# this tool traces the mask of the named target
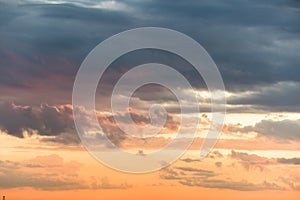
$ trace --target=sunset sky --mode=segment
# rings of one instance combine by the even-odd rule
[[[122,0],[118,1],[104,0],[0,0],[0,197],[5,195],[7,200],[37,200],[122,199],[126,200],[181,199],[193,200],[200,199],[252,200],[256,199],[295,200],[300,198],[300,20],[300,2],[296,0],[190,0],[183,1],[165,0]],[[112,63],[103,75],[98,86],[95,101],[96,108],[95,113],[102,129],[94,132],[100,144],[105,134],[114,145],[143,159],[150,153],[162,148],[175,138],[179,128],[185,131],[166,157],[182,150],[182,144],[193,136],[191,131],[194,124],[180,124],[180,108],[175,95],[168,89],[156,84],[142,86],[132,95],[128,112],[139,128],[135,130],[126,122],[126,114],[118,113],[118,117],[129,132],[125,133],[119,128],[110,109],[112,90],[119,79],[129,70],[138,65],[157,62],[170,66],[179,71],[192,85],[199,101],[200,113],[191,112],[183,114],[192,120],[198,120],[196,136],[193,143],[183,155],[169,166],[154,172],[135,174],[118,171],[100,162],[90,154],[80,140],[74,125],[72,98],[73,83],[80,65],[91,50],[104,40],[115,34],[138,27],[164,27],[184,33],[201,44],[216,63],[222,76],[226,90],[226,117],[220,138],[212,151],[204,159],[200,158],[200,148],[212,122],[210,95],[203,79],[187,61],[169,52],[151,49],[134,51],[120,57]],[[145,128],[151,121],[148,111],[152,104],[162,105],[168,113],[163,129],[156,135],[145,139],[130,135],[130,131],[137,131],[143,135],[147,135]],[[86,121],[86,126],[92,126],[87,110],[81,109],[82,119]],[[186,96],[195,94],[185,88],[180,88]],[[134,74],[137,80],[151,74]],[[118,161],[129,165],[134,163],[126,163],[126,159]],[[192,104],[186,101],[187,108]]]

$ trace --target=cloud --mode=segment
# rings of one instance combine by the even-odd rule
[[[299,181],[299,177],[284,177],[283,176],[279,177],[280,180],[294,190],[298,190],[299,192],[300,188]]]
[[[230,156],[232,159],[236,159],[240,161],[239,162],[244,168],[248,170],[253,169],[258,169],[261,171],[263,171],[264,170],[266,165],[272,165],[277,164],[276,161],[276,159],[272,159],[264,157],[259,156],[255,154],[248,154],[248,153],[232,151]]]
[[[242,191],[251,191],[270,190],[283,190],[285,189],[279,186],[274,183],[270,183],[266,181],[262,183],[258,184],[254,183],[251,183],[247,181],[238,181],[218,180],[207,180],[203,181],[198,179],[187,179],[185,180],[180,182],[181,184],[189,186],[195,186],[209,188],[218,188],[235,190]]]
[[[110,183],[109,177],[91,177],[90,179],[86,179],[80,176],[79,170],[84,166],[76,161],[70,161],[66,162],[63,158],[55,154],[51,154],[53,155],[38,156],[32,159],[25,160],[21,161],[0,160],[0,188],[5,189],[15,188],[30,187],[41,190],[65,190],[88,189],[126,189],[132,187],[125,182],[121,184]]]
[[[200,169],[196,168],[188,167],[177,167],[173,168],[169,167],[170,168],[167,168],[162,171],[161,172],[160,177],[164,179],[171,180],[182,180],[183,178],[184,177],[189,175],[195,177],[207,178],[216,176],[216,175],[213,171]]]
[[[196,168],[188,167],[176,167],[176,169],[181,170],[183,172],[187,172],[191,173],[195,176],[206,178],[216,176],[216,175],[213,171],[200,169]]]
[[[223,164],[221,163],[223,162],[215,162],[215,166],[219,168],[221,168]]]
[[[235,93],[228,98],[228,103],[232,106],[236,106],[240,105],[241,107],[250,106],[250,109],[258,111],[262,110],[278,112],[285,111],[291,112],[295,112],[299,110],[300,106],[299,102],[300,102],[299,90],[300,82],[295,82],[287,81],[285,82],[280,82],[273,84],[268,85],[263,87],[255,88],[246,92]],[[236,109],[237,112],[242,112],[246,110],[240,110]]]
[[[297,13],[290,10],[290,5],[281,1],[264,2],[256,1],[242,1],[238,3],[231,1],[224,2],[222,1],[200,1],[202,2],[189,1],[189,3],[175,3],[172,1],[153,1],[144,3],[147,7],[150,13],[144,12],[143,14],[147,16],[161,14],[159,20],[153,19],[154,23],[162,24],[167,27],[186,32],[200,42],[207,49],[214,59],[219,67],[224,78],[228,90],[242,90],[250,88],[256,85],[261,85],[279,82],[280,81],[300,81],[297,77],[292,75],[291,72],[299,71],[296,68],[299,59],[293,50],[299,49],[299,38],[297,34],[299,31],[296,24],[299,19]],[[286,13],[285,18],[279,17],[277,12]],[[144,8],[143,3],[135,5],[140,8]],[[197,76],[191,76],[193,80]]]
[[[74,126],[72,114],[72,109],[71,105],[51,106],[47,105],[43,105],[39,107],[34,107],[17,105],[6,102],[0,102],[0,128],[5,132],[10,135],[15,136],[23,139],[25,131],[27,135],[37,134],[43,136],[59,136],[64,133],[74,133]],[[76,136],[72,136],[68,135],[72,140],[74,142],[79,142],[75,140]]]
[[[31,187],[36,189],[49,190],[58,190],[81,189],[86,189],[87,187],[84,182],[84,181],[79,178],[77,172],[82,165],[75,161],[65,162],[62,158],[57,155],[50,155],[48,156],[39,156],[33,159],[29,160],[24,160],[23,162],[1,161],[0,188],[8,188]]]
[[[71,100],[72,83],[80,64],[90,50],[106,38],[121,31],[136,27],[149,26],[157,26],[171,28],[185,33],[201,43],[208,51],[217,63],[224,78],[227,90],[235,92],[248,91],[259,92],[245,100],[242,96],[230,101],[233,105],[250,103],[254,107],[264,105],[274,96],[271,91],[260,94],[259,89],[263,86],[273,86],[277,84],[289,82],[297,85],[300,80],[297,75],[299,71],[298,64],[300,62],[298,54],[300,48],[299,37],[299,14],[295,8],[299,5],[293,1],[286,1],[276,0],[271,2],[251,1],[236,2],[231,0],[225,2],[220,0],[212,1],[190,1],[184,3],[167,0],[162,2],[157,0],[139,2],[127,0],[121,2],[113,1],[73,1],[66,3],[66,1],[34,1],[29,0],[14,2],[1,1],[0,38],[0,53],[1,57],[0,66],[0,85],[7,96],[15,100],[34,102],[44,99],[50,102],[62,101],[69,104]],[[132,64],[141,64],[143,59],[148,62],[153,54],[154,59],[174,65],[197,87],[202,89],[205,85],[198,74],[185,62],[168,54],[156,53],[148,50],[148,53],[143,52],[137,61],[131,56],[121,62],[125,65],[118,65],[115,69],[115,78],[123,73],[126,68]],[[291,102],[299,107],[297,99],[297,87],[292,87],[289,93],[294,95],[295,99],[284,97],[289,92],[277,92],[277,98],[273,98],[275,104],[282,104],[280,108],[292,111]],[[53,89],[51,93],[59,93],[60,99],[44,92],[49,86]],[[278,107],[268,106],[260,109],[279,110]],[[151,96],[144,94],[140,99],[149,100]],[[20,96],[14,92],[18,89],[23,89]],[[170,99],[170,95],[161,95],[166,100]],[[39,89],[43,84],[44,90]],[[57,76],[61,77],[57,82]]]
[[[249,191],[272,190],[284,190],[285,188],[278,185],[276,183],[264,181],[260,183],[253,183],[245,180],[235,181],[230,178],[225,178],[220,179],[218,174],[213,171],[209,170],[205,170],[197,168],[184,167],[180,167],[170,168],[170,167],[165,169],[160,173],[162,173],[160,177],[167,180],[177,180],[181,184],[187,186],[210,188],[215,188],[228,189],[242,191]]]
[[[166,168],[162,171],[165,173],[160,174],[160,178],[168,180],[180,180],[181,178],[179,173],[177,173],[179,172],[169,167],[167,168]]]
[[[0,130],[6,134],[21,138],[34,136],[42,136],[37,138],[42,142],[57,144],[74,145],[78,145],[81,141],[75,129],[73,118],[73,108],[70,104],[56,105],[26,106],[5,102],[0,102]],[[146,135],[148,134],[147,129],[145,132],[145,127],[151,121],[149,116],[133,109],[129,109],[129,113],[118,113],[114,116],[111,114],[97,112],[98,121],[102,128],[98,130],[98,123],[92,125],[91,115],[95,114],[83,109],[79,111],[80,117],[84,123],[83,126],[87,127],[96,131],[96,136],[95,141],[100,141],[105,139],[105,135],[115,145],[126,148],[133,147],[149,148],[156,147],[166,144],[169,140],[162,137],[141,138],[131,134],[131,128],[137,127],[140,133]],[[166,122],[159,133],[160,135],[176,132],[179,126],[179,122],[171,115],[167,114]],[[115,122],[114,117],[118,117],[122,125],[127,127],[128,132],[124,132],[120,129],[120,125]],[[128,117],[133,119],[134,123],[132,126],[128,125]]]
[[[283,164],[289,164],[300,165],[300,158],[278,158],[277,161],[278,163]]]
[[[241,133],[257,132],[260,136],[264,136],[270,138],[282,139],[287,140],[299,140],[300,138],[300,120],[298,119],[293,120],[289,119],[278,120],[272,119],[265,119],[252,126],[235,126],[233,125],[229,126],[228,130],[234,132],[243,132]]]
[[[243,152],[231,151],[230,158],[233,159],[238,160],[238,163],[242,165],[248,171],[252,169],[259,169],[260,171],[264,171],[266,168],[266,166],[274,165],[273,166],[280,164],[278,165],[300,165],[300,158],[270,158],[259,156],[255,154],[250,154]]]
[[[99,180],[101,181],[98,181],[96,177],[92,177],[92,181],[91,188],[94,189],[127,189],[132,187],[132,186],[126,183],[127,182],[120,184],[114,184],[110,183],[109,179],[107,178],[109,177],[104,177]]]
[[[262,135],[271,137],[275,137],[284,139],[293,140],[299,140],[300,138],[300,133],[299,135],[300,127],[300,120],[284,120],[280,121],[268,120],[262,120],[262,121],[256,124],[254,128],[254,130]]]
[[[129,126],[128,131],[138,126],[142,129],[140,130],[141,134],[144,131],[143,128],[148,125],[151,124],[154,126],[158,126],[162,125],[165,129],[160,132],[161,133],[177,132],[180,124],[178,120],[170,114],[166,113],[166,119],[165,124],[161,124],[161,123],[157,121],[163,119],[164,115],[163,113],[157,112],[154,113],[151,119],[147,112],[141,112],[130,107],[129,107],[127,112],[121,113],[117,113],[114,115],[106,115],[104,116],[100,114],[98,117],[99,122],[105,126],[106,125],[116,126],[120,125],[126,127],[124,126]],[[120,122],[120,124],[116,124],[115,118],[118,118],[118,122]],[[136,124],[131,125],[129,118],[130,119]],[[147,134],[146,132],[143,134]]]
[[[235,151],[232,151],[227,157],[213,157],[213,161],[209,159],[209,166],[203,159],[202,168],[198,167],[192,163],[186,162],[180,162],[180,166],[171,166],[161,171],[159,176],[163,179],[177,181],[177,183],[187,186],[210,188],[217,188],[244,191],[278,190],[298,190],[299,180],[298,171],[293,170],[289,172],[285,172],[285,176],[280,176],[284,170],[283,165],[299,165],[299,158],[270,158],[248,153]],[[267,172],[273,175],[266,180],[263,175]],[[255,181],[249,177],[256,177]],[[235,176],[237,172],[240,176]]]
[[[181,161],[189,163],[194,162],[201,162],[201,160],[199,159],[185,158],[183,159],[181,159]]]
[[[43,138],[40,139],[40,141],[49,143],[60,144],[71,145],[78,144],[80,143],[80,139],[76,133],[72,131],[73,132],[65,132],[55,136]]]
[[[215,150],[215,151],[210,152],[208,155],[208,157],[213,158],[222,158],[225,156],[223,154],[218,151]]]

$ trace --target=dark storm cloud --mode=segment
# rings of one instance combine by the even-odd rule
[[[0,83],[6,85],[20,85],[30,81],[30,79],[37,79],[45,77],[50,77],[55,74],[74,76],[81,62],[86,54],[95,46],[105,38],[124,29],[124,26],[129,26],[128,16],[118,12],[82,8],[67,4],[63,5],[33,4],[6,4],[2,2],[1,12],[0,41],[1,69]],[[62,57],[70,65],[61,62]]]
[[[220,68],[225,80],[226,87],[233,89],[238,84],[237,89],[242,86],[246,88],[252,85],[289,80],[299,81],[299,77],[290,72],[299,71],[298,67],[299,59],[295,50],[299,50],[299,32],[300,30],[298,25],[300,24],[299,14],[296,10],[290,9],[289,1],[225,1],[193,1],[175,2],[166,0],[168,1],[146,1],[147,10],[144,14],[160,15],[157,21],[166,26],[181,31],[183,31],[192,36],[202,44],[211,54]]]
[[[59,74],[70,78],[65,81],[72,82],[80,64],[90,50],[106,38],[121,31],[136,27],[147,26],[160,26],[177,30],[185,33],[201,43],[209,52],[219,67],[228,90],[235,91],[257,90],[261,85],[266,86],[280,82],[299,82],[299,69],[300,58],[297,54],[300,50],[300,30],[299,3],[289,0],[261,1],[231,0],[227,1],[219,0],[189,1],[175,2],[170,0],[160,1],[134,1],[130,0],[120,1],[124,8],[116,9],[92,8],[96,3],[91,1],[85,2],[79,1],[57,4],[37,3],[29,0],[19,3],[0,1],[0,86],[34,89],[38,82],[49,81],[58,89],[62,83],[56,83],[54,77]],[[261,106],[263,99],[272,98],[272,93],[260,100],[259,94],[249,99],[243,99],[231,100],[232,104],[244,104],[249,101],[250,105]],[[182,70],[188,70],[186,75],[190,81],[198,83],[199,76],[192,71],[188,65],[183,63]],[[279,94],[278,102],[283,110],[290,110],[290,102],[286,101],[285,94]],[[65,89],[65,96],[71,96],[71,89],[70,84]],[[294,88],[293,94],[300,93],[298,89]],[[264,107],[260,109],[272,110],[272,107]],[[171,59],[168,55],[165,59]],[[294,103],[298,106],[296,99]]]

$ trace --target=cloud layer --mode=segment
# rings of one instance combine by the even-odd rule
[[[238,107],[239,111],[260,110],[273,110],[299,111],[298,91],[299,79],[298,73],[300,60],[297,53],[300,49],[299,8],[296,1],[286,1],[282,0],[270,1],[223,1],[219,0],[211,1],[192,1],[175,3],[170,0],[161,2],[157,0],[137,2],[132,0],[116,1],[41,1],[29,0],[25,1],[1,1],[0,38],[0,54],[2,58],[0,62],[0,86],[5,92],[3,98],[15,100],[19,102],[25,101],[39,104],[42,99],[56,103],[70,103],[71,99],[72,82],[81,62],[90,50],[106,38],[121,31],[136,27],[147,26],[159,26],[174,29],[185,33],[201,43],[208,51],[216,62],[223,76],[227,90],[237,94],[231,99],[229,103],[236,106],[248,104],[250,108],[244,106]],[[192,70],[188,64],[169,54],[151,52],[129,55],[121,62],[122,66],[115,66],[114,76],[118,77],[126,67],[145,62],[156,60],[172,65],[176,68],[176,62],[181,70],[194,85],[203,89],[204,85],[197,74]],[[53,94],[57,93],[59,98],[55,95],[49,96],[44,90],[50,87]],[[15,94],[16,89],[22,89],[20,96]],[[251,95],[244,95],[244,91],[250,91]],[[286,98],[286,95],[293,95],[293,98]],[[41,84],[45,89],[38,88]]]

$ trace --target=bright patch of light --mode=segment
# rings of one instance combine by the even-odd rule
[[[25,1],[20,1],[20,4],[32,3],[45,4],[71,4],[80,7],[89,8],[104,9],[109,10],[128,11],[130,10],[129,6],[123,3],[117,1],[111,0],[95,1],[89,0],[83,1],[85,0],[29,0]]]

